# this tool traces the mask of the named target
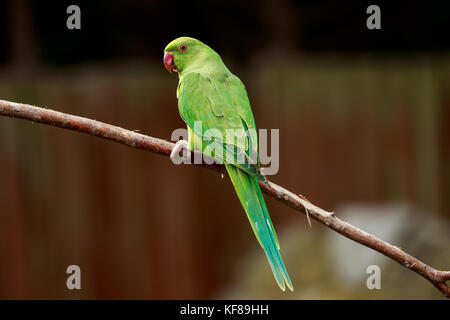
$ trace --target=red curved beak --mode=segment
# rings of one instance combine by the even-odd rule
[[[169,72],[176,71],[176,67],[174,61],[174,55],[169,52],[165,52],[164,55],[163,61],[166,68]]]

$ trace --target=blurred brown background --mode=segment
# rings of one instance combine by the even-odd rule
[[[177,76],[168,74],[162,65],[162,51],[169,41],[184,34],[201,39],[219,52],[228,66],[246,84],[258,128],[280,128],[280,172],[270,179],[306,197],[321,207],[401,248],[438,269],[450,269],[450,126],[450,77],[449,30],[445,23],[449,6],[446,1],[436,1],[425,8],[401,7],[381,3],[382,30],[370,31],[365,27],[367,6],[356,1],[336,4],[322,0],[314,5],[288,1],[266,2],[230,1],[225,4],[191,2],[176,6],[168,2],[138,1],[61,2],[13,0],[0,2],[0,99],[28,103],[99,120],[168,140],[173,130],[185,126],[178,114],[176,96]],[[264,254],[258,244],[229,181],[208,170],[191,166],[174,166],[169,159],[89,136],[19,120],[0,117],[0,299],[30,298],[169,299],[232,298],[332,299],[363,298],[441,298],[441,294],[422,278],[377,253],[356,244],[315,223],[310,229],[304,216],[267,197],[266,201],[281,242],[281,251],[295,286],[294,293],[283,293],[277,287]],[[66,289],[66,268],[73,263],[82,269],[82,291]],[[82,29],[77,31],[66,29],[67,5],[80,4]],[[367,266],[379,264],[382,274],[380,291],[366,289]],[[411,26],[402,17],[416,21]]]

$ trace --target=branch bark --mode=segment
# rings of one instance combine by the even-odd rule
[[[297,195],[270,181],[266,183],[260,182],[260,186],[263,192],[292,208],[311,217],[320,223],[344,236],[365,246],[377,251],[399,263],[406,268],[419,274],[430,282],[448,298],[450,298],[450,286],[445,282],[450,281],[450,271],[441,271],[431,267],[414,257],[406,253],[399,248],[384,241],[337,218],[335,214],[324,210],[314,205],[301,195]],[[0,115],[8,117],[17,118],[89,134],[133,147],[162,155],[169,156],[174,145],[173,143],[108,124],[97,121],[52,110],[29,105],[0,100]],[[226,175],[226,171],[222,165],[200,165],[217,171]]]

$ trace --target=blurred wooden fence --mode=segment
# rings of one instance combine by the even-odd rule
[[[228,284],[239,260],[258,246],[230,183],[213,172],[199,168],[172,165],[168,159],[88,136],[14,119],[0,118],[0,298],[205,298],[214,296],[224,284]],[[303,57],[288,59],[279,64],[260,56],[247,70],[236,71],[248,88],[258,128],[280,128],[280,171],[272,180],[303,195],[330,211],[341,203],[403,201],[414,204],[430,214],[449,218],[450,212],[450,57],[444,56],[338,58],[325,56],[318,58]],[[0,98],[43,106],[107,122],[168,140],[173,130],[184,126],[178,114],[175,94],[177,79],[165,73],[162,66],[129,63],[120,65],[87,65],[69,69],[44,70],[28,75],[3,73],[0,78]],[[287,223],[305,220],[283,206],[268,199],[268,206],[279,234]],[[66,289],[66,266],[77,263],[82,269],[82,291],[72,293]]]

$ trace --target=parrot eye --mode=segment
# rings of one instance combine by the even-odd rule
[[[179,47],[179,51],[182,52],[184,52],[188,50],[188,46],[185,44],[181,44]]]

